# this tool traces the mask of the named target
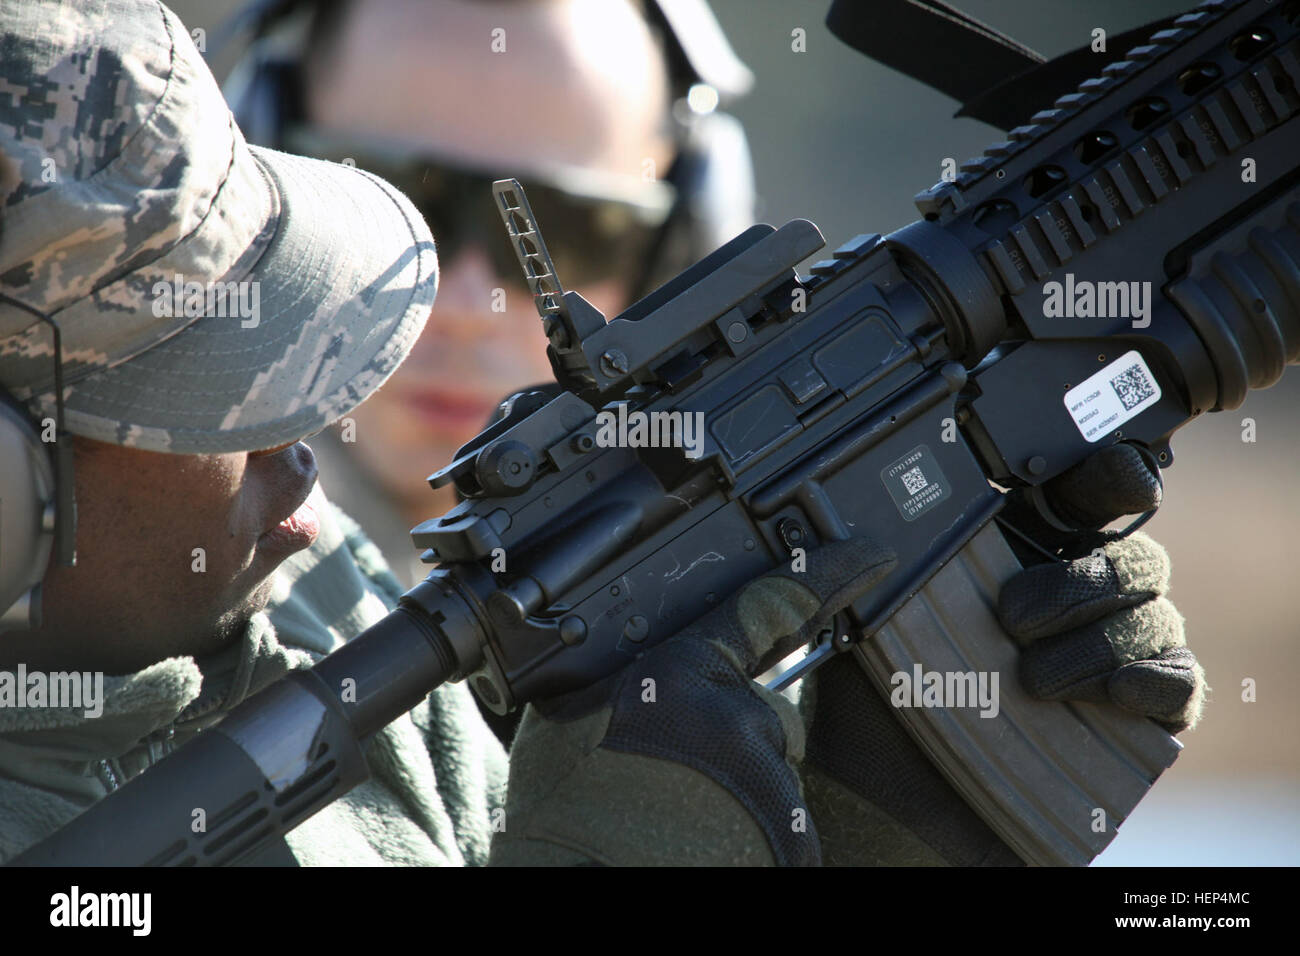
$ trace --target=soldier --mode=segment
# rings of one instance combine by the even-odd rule
[[[0,708],[0,859],[36,842],[289,670],[306,666],[385,614],[397,587],[373,544],[321,494],[304,437],[353,411],[409,353],[432,304],[437,274],[429,233],[407,198],[367,172],[246,145],[181,22],[157,3],[48,1],[0,6],[1,78],[14,107],[0,119],[4,229],[0,246],[0,382],[17,401],[4,439],[24,442],[0,502],[48,499],[48,472],[71,476],[38,438],[47,419],[75,435],[58,440],[75,451],[77,511],[58,507],[55,529],[75,528],[77,566],[52,561],[41,509],[5,516],[5,527],[38,527],[38,547],[0,576],[8,629],[0,638],[0,668],[106,672],[99,715],[68,707]],[[422,864],[636,862],[815,863],[824,859],[971,863],[1014,862],[1012,854],[950,791],[939,791],[910,756],[863,745],[857,697],[827,678],[805,714],[749,678],[797,645],[892,566],[887,547],[859,538],[810,553],[806,574],[764,576],[642,659],[639,670],[530,711],[507,760],[460,685],[446,685],[373,739],[366,754],[374,777],[297,828],[261,862]],[[1196,719],[1203,685],[1163,591],[1168,573],[1156,546],[1132,538],[1088,575],[1026,580],[1009,606],[1041,636],[1070,627],[1044,658],[1054,694],[1097,693],[1121,666],[1140,681],[1109,681],[1115,698],[1178,727]],[[1130,477],[1061,491],[1094,519],[1155,504],[1154,479],[1103,461],[1093,475]],[[821,783],[804,785],[803,740],[820,741],[847,715],[848,729],[820,751]],[[648,672],[672,697],[652,708],[641,706],[640,678]],[[878,774],[899,758],[909,771],[882,798]],[[262,610],[274,591],[280,611],[274,626]],[[792,812],[807,809],[808,825],[790,827]],[[41,592],[21,598],[33,570]]]
[[[645,5],[644,17],[630,1],[482,3],[459,0],[374,0],[253,4],[253,40],[225,86],[234,114],[250,141],[300,154],[355,164],[394,183],[414,201],[435,234],[442,269],[439,304],[403,368],[373,400],[315,442],[334,500],[361,521],[407,587],[424,576],[408,537],[410,527],[454,505],[451,488],[432,492],[422,479],[451,461],[457,448],[475,436],[505,397],[528,386],[553,382],[539,319],[492,204],[490,184],[501,177],[520,177],[544,227],[560,279],[611,316],[753,224],[752,167],[741,126],[718,106],[746,90],[751,80],[703,3],[674,3]]]

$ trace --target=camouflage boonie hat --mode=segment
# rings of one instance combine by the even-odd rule
[[[400,193],[378,178],[357,169],[246,145],[208,68],[178,18],[163,5],[143,0],[0,0],[0,292],[52,317],[61,328],[67,427],[76,434],[111,443],[173,453],[210,453],[271,448],[315,432],[357,406],[397,368],[418,337],[434,299],[438,269],[432,239],[420,215]],[[0,383],[40,417],[54,414],[54,366],[51,328],[29,312],[0,298]]]

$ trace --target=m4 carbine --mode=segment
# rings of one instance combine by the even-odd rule
[[[1001,672],[1000,712],[989,720],[972,708],[905,708],[898,716],[958,790],[1013,849],[1031,864],[1084,864],[1097,854],[1180,747],[1157,724],[1107,706],[1030,700],[1016,680],[1017,651],[992,611],[999,585],[1020,567],[999,523],[1005,488],[1025,489],[1046,524],[1070,531],[1035,490],[1106,444],[1124,441],[1168,467],[1172,432],[1205,412],[1239,407],[1249,389],[1271,386],[1300,352],[1300,3],[1224,0],[1190,12],[962,167],[960,175],[917,196],[923,218],[887,236],[859,235],[800,277],[794,267],[824,244],[811,222],[755,226],[609,322],[576,292],[562,290],[518,184],[499,182],[494,192],[542,314],[560,396],[524,393],[430,482],[456,485],[466,500],[412,532],[433,570],[387,618],[318,664],[269,688],[16,862],[206,864],[243,860],[366,777],[359,743],[449,679],[464,679],[493,711],[574,690],[626,666],[753,578],[823,542],[868,532],[898,552],[898,565],[805,660],[804,669],[836,652],[854,653],[880,689],[918,661],[928,670]],[[194,806],[207,808],[207,832],[190,830]],[[1109,825],[1094,833],[1097,808]]]

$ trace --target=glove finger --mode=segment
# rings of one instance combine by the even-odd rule
[[[1159,508],[1162,498],[1161,484],[1139,451],[1132,444],[1118,443],[1104,448],[1045,484],[1043,490],[1049,504],[1059,517],[1080,528],[1097,529],[1124,515],[1139,514]]]
[[[1205,692],[1205,678],[1203,670],[1192,653],[1184,645],[1166,649],[1152,659],[1135,661],[1124,665],[1114,672],[1107,685],[1112,701],[1123,707],[1154,719],[1173,734],[1194,726],[1200,715]]]
[[[825,545],[806,554],[806,570],[795,572],[786,564],[745,585],[718,608],[683,630],[673,640],[707,639],[721,643],[737,658],[744,673],[750,678],[812,638],[829,623],[833,616],[870,588],[896,566],[896,554],[868,538],[856,538]]]
[[[1108,544],[1102,552],[1068,562],[1034,565],[1013,576],[1001,589],[998,600],[998,613],[1004,629],[1023,643],[1070,631],[1150,600],[1167,591],[1170,571],[1168,557],[1164,549],[1147,535],[1137,531],[1126,538]]]
[[[1043,700],[1078,700],[1105,701],[1110,699],[1108,685],[1111,675],[1121,667],[1134,661],[1157,658],[1163,650],[1183,644],[1182,619],[1167,600],[1161,598],[1120,612],[1072,631],[1037,640],[1020,654],[1020,674],[1022,683],[1030,695]]]
[[[1121,666],[1137,661],[1157,658],[1164,651],[1186,645],[1184,628],[1185,622],[1181,615],[1167,598],[1160,597],[1097,623],[1103,625]]]
[[[1078,631],[1046,638],[1032,645],[1021,653],[1019,665],[1021,683],[1030,695],[1041,700],[1085,700],[1099,702],[1107,699],[1107,681],[1119,664],[1102,628],[1089,626]]]

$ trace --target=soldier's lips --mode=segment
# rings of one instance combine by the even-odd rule
[[[428,389],[407,394],[404,398],[407,407],[427,423],[440,432],[449,432],[457,436],[467,434],[471,437],[484,427],[488,419],[498,406],[500,400],[460,391],[436,389]]]
[[[272,529],[262,534],[258,540],[257,547],[259,551],[288,555],[309,547],[318,536],[320,528],[318,516],[310,504],[304,501],[295,511]]]

